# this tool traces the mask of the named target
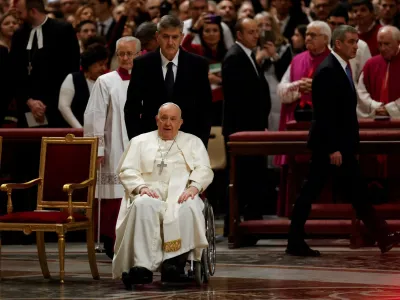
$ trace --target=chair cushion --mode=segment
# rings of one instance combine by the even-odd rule
[[[60,224],[69,223],[68,219],[69,215],[67,212],[60,212],[32,211],[27,212],[17,212],[5,215],[0,217],[0,222],[7,223],[43,223]],[[88,220],[86,216],[81,214],[76,213],[72,215],[74,216],[75,222],[87,221]]]
[[[278,131],[274,132],[270,131],[242,131],[244,132],[239,132],[229,135],[229,141],[234,142],[254,142],[261,141],[259,142],[281,141],[307,141],[308,137],[308,132],[304,131]]]

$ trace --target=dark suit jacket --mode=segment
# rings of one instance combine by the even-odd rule
[[[157,129],[155,118],[161,105],[167,102],[173,102],[181,107],[184,122],[181,128],[182,131],[193,134],[200,138],[207,147],[211,126],[211,113],[212,97],[208,74],[209,69],[208,62],[202,57],[186,52],[181,48],[179,52],[177,71],[172,99],[168,99],[162,68],[162,61],[159,49],[153,52],[150,52],[134,60],[134,65],[132,70],[127,99],[125,106],[125,121],[129,139],[141,134]]]
[[[222,84],[224,96],[223,121],[223,134],[226,138],[231,134],[240,131],[264,131],[268,126],[268,117],[271,106],[269,87],[262,71],[258,76],[250,59],[244,51],[239,45],[235,44],[228,51],[224,59],[222,66]]]
[[[359,143],[359,126],[356,113],[357,97],[355,87],[350,82],[344,70],[339,62],[333,54],[330,54],[318,67],[313,78],[312,89],[313,116],[308,145],[315,152],[333,153],[339,151],[343,154],[354,154],[357,150]]]
[[[80,63],[80,50],[76,34],[72,26],[68,23],[49,18],[42,27],[43,37],[43,48],[35,51],[30,51],[26,49],[31,30],[31,26],[25,23],[13,36],[10,54],[10,61],[12,66],[11,83],[13,89],[13,93],[17,100],[19,119],[19,126],[26,127],[26,119],[24,113],[30,111],[26,103],[29,98],[40,100],[47,106],[46,113],[49,123],[49,127],[64,127],[66,124],[58,109],[59,92],[62,83],[68,74],[79,71]],[[31,52],[32,70],[31,76],[28,76],[27,68],[29,63],[29,53]]]
[[[4,46],[0,45],[0,82],[2,85],[0,96],[0,129],[4,121],[4,118],[6,115],[8,107],[12,99],[10,95],[11,90],[9,85],[5,84],[10,74],[10,70],[9,57],[8,48]]]

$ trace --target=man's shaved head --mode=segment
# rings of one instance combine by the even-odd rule
[[[180,118],[182,116],[182,112],[179,106],[176,104],[172,102],[167,102],[160,106],[159,110],[158,111],[158,115],[160,116],[164,110],[168,110],[173,109],[178,110]]]

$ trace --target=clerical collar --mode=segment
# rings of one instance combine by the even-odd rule
[[[162,63],[162,67],[165,67],[166,68],[168,63],[170,62],[162,53],[160,48],[160,54]],[[172,61],[172,62],[177,68],[178,64],[178,59],[180,50],[178,48],[178,50],[175,56]]]
[[[48,18],[48,16],[46,16],[45,20],[39,25],[35,27],[32,27],[26,50],[31,50],[33,45],[34,36],[36,33],[38,45],[38,49],[44,48],[43,47],[43,39],[42,26],[47,22]]]
[[[360,32],[359,27],[360,26],[357,26],[355,27],[359,34],[366,33],[370,32],[374,27],[376,24],[375,20],[373,23],[372,21],[372,24],[368,27],[367,31],[363,32]]]
[[[119,75],[123,81],[128,80],[132,79],[131,78],[131,72],[121,67],[120,67],[116,70]]]

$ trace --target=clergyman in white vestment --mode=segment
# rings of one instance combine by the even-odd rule
[[[113,278],[122,278],[125,285],[151,283],[154,271],[161,270],[162,276],[161,281],[177,281],[182,272],[188,258],[189,251],[194,260],[200,260],[202,249],[206,248],[208,244],[205,234],[205,220],[202,212],[204,205],[198,194],[204,191],[213,180],[213,175],[207,151],[199,137],[179,131],[182,122],[180,108],[172,103],[165,103],[160,109],[156,117],[158,130],[139,135],[132,139],[121,160],[119,177],[125,189],[125,194],[122,200],[116,228],[116,236],[115,251],[112,268]]]
[[[84,136],[99,136],[98,161],[100,172],[97,180],[96,193],[96,198],[101,197],[101,218],[100,231],[103,238],[107,254],[112,258],[115,235],[115,227],[118,215],[121,200],[124,194],[124,190],[119,180],[117,172],[119,161],[125,149],[129,143],[124,118],[124,107],[126,100],[131,71],[133,66],[133,59],[140,54],[141,45],[139,40],[133,37],[123,37],[117,41],[116,50],[119,64],[119,68],[115,71],[106,74],[99,77],[95,83],[87,105],[84,117]],[[94,215],[97,220],[96,211]],[[95,223],[97,227],[96,219]]]

